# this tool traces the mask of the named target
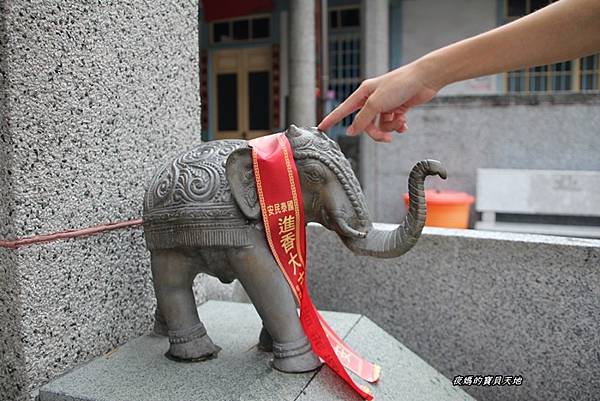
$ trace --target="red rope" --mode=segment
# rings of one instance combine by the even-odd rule
[[[80,237],[96,235],[103,232],[124,228],[139,226],[143,224],[143,220],[140,218],[132,220],[103,224],[81,229],[71,229],[49,234],[38,235],[12,240],[0,240],[0,248],[16,249],[25,246],[35,244]]]

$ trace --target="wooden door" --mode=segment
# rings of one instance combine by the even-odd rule
[[[212,59],[212,77],[213,87],[212,96],[213,102],[212,115],[214,134],[214,139],[240,138],[245,139],[251,139],[270,133],[271,125],[271,92],[271,53],[270,48],[259,48],[229,49],[214,52]]]

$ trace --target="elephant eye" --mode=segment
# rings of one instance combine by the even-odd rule
[[[323,170],[321,166],[315,165],[308,165],[304,170],[304,175],[308,181],[315,183],[321,183],[325,181],[325,175]]]

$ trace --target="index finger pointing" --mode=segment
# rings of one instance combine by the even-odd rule
[[[368,90],[365,85],[361,85],[357,90],[353,92],[350,96],[322,120],[318,126],[319,130],[325,131],[342,120],[344,118],[355,111],[361,108],[364,104],[369,95]]]

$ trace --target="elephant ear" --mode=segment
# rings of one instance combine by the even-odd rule
[[[257,196],[253,166],[251,149],[248,147],[237,149],[230,154],[226,162],[226,175],[234,199],[238,206],[247,218],[254,220],[260,219],[261,213],[260,207]]]

